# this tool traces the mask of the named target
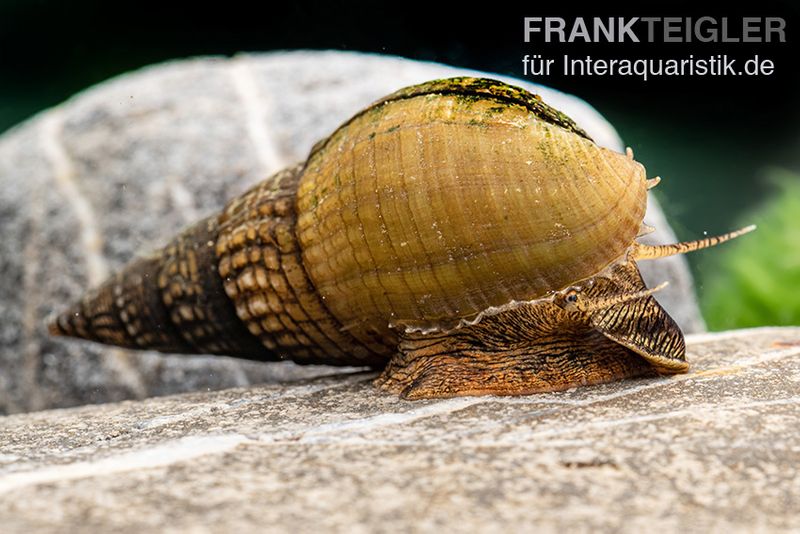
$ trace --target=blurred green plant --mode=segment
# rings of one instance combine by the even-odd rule
[[[776,187],[776,193],[761,206],[743,218],[741,226],[753,223],[758,225],[757,231],[720,248],[717,254],[711,255],[702,263],[703,285],[701,292],[701,305],[709,330],[715,330],[770,325],[800,325],[800,175],[784,170],[771,170],[767,177]]]

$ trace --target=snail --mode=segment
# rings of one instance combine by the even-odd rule
[[[705,248],[749,232],[753,227],[702,240],[655,246],[635,241],[651,229],[643,223],[648,189],[657,184],[628,150],[626,155],[600,147],[572,120],[523,89],[482,77],[437,80],[399,90],[364,109],[315,146],[305,162],[279,172],[228,203],[222,211],[189,227],[158,252],[138,258],[49,323],[50,333],[121,346],[175,353],[217,354],[259,360],[289,359],[298,363],[367,366],[384,370],[374,382],[382,389],[412,399],[488,394],[513,395],[550,391],[643,375],[685,373],[688,368],[682,331],[651,295],[662,287],[646,288],[636,262]]]

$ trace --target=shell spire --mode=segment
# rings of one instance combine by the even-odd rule
[[[376,365],[383,362],[394,348],[378,340],[366,345],[355,342],[335,317],[331,316],[306,274],[293,230],[295,223],[294,195],[302,166],[295,166],[275,174],[233,200],[219,213],[188,228],[162,249],[147,257],[137,259],[50,323],[50,332],[55,335],[77,337],[124,347],[176,353],[217,354],[264,361],[290,359],[300,364],[322,363],[346,365]]]
[[[134,349],[150,349],[173,353],[224,354],[253,359],[273,359],[262,344],[239,322],[233,305],[225,294],[222,280],[216,271],[217,263],[212,246],[217,233],[217,217],[211,217],[189,228],[158,253],[136,260],[70,308],[53,319],[47,327],[52,335],[76,337]]]

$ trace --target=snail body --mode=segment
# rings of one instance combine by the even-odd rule
[[[260,360],[292,359],[296,362],[370,366],[385,369],[376,384],[412,399],[468,394],[519,394],[560,389],[643,374],[684,372],[687,367],[682,333],[644,285],[635,261],[703,248],[739,234],[650,248],[634,241],[642,232],[647,189],[655,184],[633,158],[597,146],[575,123],[528,92],[493,80],[467,78],[434,81],[400,90],[359,113],[314,147],[307,161],[273,176],[227,204],[223,211],[191,226],[160,251],[138,259],[51,323],[51,332],[128,347],[173,352],[222,354]]]

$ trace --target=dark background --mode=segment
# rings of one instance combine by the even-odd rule
[[[252,3],[228,1],[211,4],[142,1],[115,3],[91,1],[0,0],[0,131],[89,86],[144,65],[195,55],[229,55],[237,52],[303,48],[355,50],[399,55],[522,77],[522,55],[539,53],[557,58],[564,54],[611,58],[677,58],[725,53],[742,61],[755,54],[772,59],[777,66],[772,77],[661,77],[645,82],[633,77],[554,77],[533,80],[581,96],[607,116],[652,175],[663,176],[657,193],[680,238],[695,238],[704,232],[722,232],[742,222],[748,212],[770,193],[773,186],[765,177],[773,166],[800,171],[798,119],[798,49],[795,36],[800,20],[795,2],[758,2],[745,8],[722,8],[672,2],[580,6],[572,2],[482,3],[473,9],[461,4],[349,2],[346,8],[329,3]],[[688,44],[524,44],[523,16],[583,16],[698,16],[728,17],[735,29],[743,16],[781,16],[787,20],[787,43],[757,44],[692,43]]]

